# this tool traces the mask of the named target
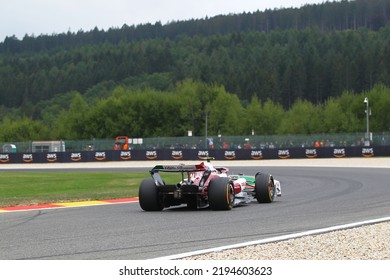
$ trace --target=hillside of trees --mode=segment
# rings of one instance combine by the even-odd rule
[[[121,42],[131,42],[149,39],[159,39],[180,40],[181,35],[206,37],[212,35],[223,35],[233,33],[251,31],[269,32],[288,29],[303,30],[307,28],[317,28],[325,32],[339,30],[355,30],[361,28],[365,28],[376,31],[387,24],[390,17],[390,3],[386,0],[349,0],[333,1],[329,0],[321,4],[312,4],[297,8],[270,9],[250,13],[223,15],[202,19],[195,19],[183,21],[174,21],[164,25],[160,22],[143,24],[135,26],[129,26],[125,24],[120,28],[112,28],[107,31],[96,29],[89,31],[80,30],[76,33],[70,32],[59,34],[33,36],[27,34],[21,41],[12,36],[7,37],[4,42],[0,44],[0,53],[16,53],[30,51],[34,52],[77,47],[84,45],[106,43],[117,44]]]
[[[204,134],[204,120],[207,112],[210,120],[210,133],[224,131],[225,135],[247,135],[254,128],[257,134],[322,133],[364,131],[364,96],[373,97],[372,105],[378,115],[373,116],[372,131],[388,131],[390,120],[389,108],[390,66],[390,0],[356,0],[307,5],[297,9],[279,9],[162,24],[158,23],[123,27],[118,29],[83,31],[49,35],[26,36],[21,40],[9,36],[0,45],[0,141],[19,141],[33,139],[75,139],[108,138],[121,134],[143,137],[170,136],[183,136],[188,129],[199,135]]]

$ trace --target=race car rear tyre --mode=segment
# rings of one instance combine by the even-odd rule
[[[255,197],[259,203],[269,203],[273,202],[274,197],[275,193],[275,187],[274,183],[273,178],[270,174],[266,173],[260,173],[260,172],[255,175]]]
[[[139,203],[141,208],[146,211],[160,211],[164,208],[161,200],[159,197],[157,188],[153,179],[151,178],[147,178],[142,181],[139,190]]]
[[[209,205],[212,210],[228,210],[232,209],[234,201],[234,191],[233,187],[230,183],[228,178],[222,177],[211,179],[208,187],[208,191]]]

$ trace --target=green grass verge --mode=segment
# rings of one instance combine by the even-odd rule
[[[30,205],[51,203],[69,201],[75,201],[109,199],[134,197],[138,196],[138,191],[140,183],[143,179],[150,176],[148,172],[108,172],[104,171],[100,172],[70,172],[0,172],[0,207],[20,205]]]

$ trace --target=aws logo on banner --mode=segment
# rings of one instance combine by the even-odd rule
[[[306,149],[305,152],[306,157],[309,158],[316,158],[317,156],[317,150],[315,149]]]
[[[252,150],[251,153],[251,158],[255,160],[258,160],[263,158],[263,155],[261,150]]]
[[[209,157],[209,152],[207,151],[198,151],[198,157],[199,159],[203,159],[207,157]]]
[[[334,149],[333,155],[335,156],[333,157],[340,158],[345,157],[346,155],[345,148],[341,148],[339,149]]]
[[[33,154],[23,154],[23,157],[22,158],[24,162],[28,163],[33,162]]]
[[[81,160],[82,158],[81,153],[71,153],[71,159],[72,161],[76,161],[76,162]]]
[[[183,157],[183,151],[179,150],[175,151],[176,150],[172,151],[171,156],[173,159],[178,160],[182,159]]]
[[[364,148],[363,146],[362,151],[362,156],[365,157],[373,157],[374,155],[374,148]]]
[[[124,160],[130,160],[131,158],[131,152],[129,151],[121,151],[120,156],[121,159]]]
[[[57,160],[57,154],[55,153],[51,153],[46,155],[48,156],[46,157],[48,162],[56,162]]]
[[[146,151],[146,158],[152,160],[156,159],[158,158],[157,151]]]
[[[9,162],[10,159],[9,154],[0,154],[0,161],[1,163],[5,163]]]
[[[236,158],[235,151],[225,151],[224,155],[225,159],[232,160]]]
[[[106,153],[104,152],[96,152],[95,155],[95,159],[99,161],[102,161],[106,159]]]
[[[290,153],[288,149],[286,150],[278,150],[278,157],[282,159],[285,159],[290,158]]]

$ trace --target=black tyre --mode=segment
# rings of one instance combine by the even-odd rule
[[[255,197],[259,203],[269,203],[273,202],[274,197],[275,193],[275,187],[274,183],[273,178],[270,174],[266,173],[257,173],[255,177]]]
[[[196,210],[198,206],[198,203],[197,198],[194,194],[194,196],[188,197],[187,200],[187,208],[191,210]]]
[[[146,211],[160,211],[164,208],[161,200],[158,194],[158,191],[154,181],[152,178],[147,178],[149,179],[144,179],[141,183],[139,190],[139,203],[141,208]]]
[[[215,178],[210,181],[208,188],[208,195],[210,208],[214,210],[228,210],[232,209],[234,201],[234,191],[233,187],[230,183],[228,178],[222,177],[218,177],[220,178]]]

